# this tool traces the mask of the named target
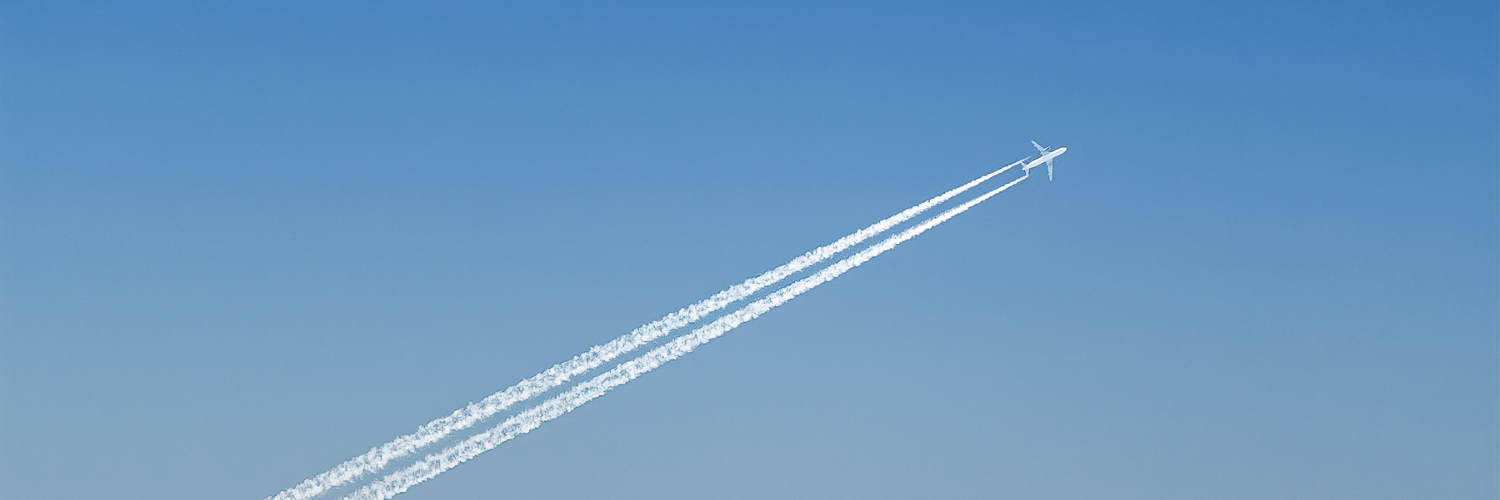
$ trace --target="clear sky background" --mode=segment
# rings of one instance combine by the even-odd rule
[[[261,499],[555,363],[1001,165],[1034,153],[1027,140],[1068,148],[1051,183],[1035,178],[713,343],[404,495],[402,499],[1123,498],[1494,498],[1499,494],[1500,168],[1500,15],[1494,2],[1375,2],[679,3],[503,5],[484,3],[292,2],[226,8],[183,2],[5,2],[0,7],[0,498],[13,499]]]

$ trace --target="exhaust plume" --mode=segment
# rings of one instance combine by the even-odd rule
[[[503,390],[420,427],[416,432],[399,437],[271,497],[267,500],[308,500],[331,489],[351,483],[366,474],[380,470],[393,461],[411,454],[456,432],[469,428],[517,403],[546,392],[621,355],[702,318],[804,269],[820,262],[910,219],[931,208],[1021,163],[1015,162],[890,217],[795,258],[790,262],[636,329],[607,343],[595,346],[587,351]]]

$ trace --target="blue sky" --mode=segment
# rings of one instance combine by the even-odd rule
[[[0,6],[0,498],[263,498],[471,401],[858,228],[1033,152],[1027,140],[1068,148],[1051,183],[1033,179],[681,359],[400,497],[427,498],[1494,498],[1499,492],[1500,175],[1500,14],[1493,2],[965,3],[546,4],[291,3],[241,6],[9,1]]]

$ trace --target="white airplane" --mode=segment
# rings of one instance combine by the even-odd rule
[[[1062,147],[1055,150],[1049,150],[1049,148],[1041,146],[1034,141],[1031,141],[1034,147],[1038,149],[1041,154],[1040,157],[1027,163],[1023,167],[1023,171],[1028,177],[1030,168],[1036,167],[1045,162],[1048,172],[1049,180],[1052,180],[1053,165],[1052,160],[1066,151],[1067,147]]]

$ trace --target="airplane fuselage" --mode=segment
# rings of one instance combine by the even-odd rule
[[[1048,151],[1047,153],[1036,159],[1029,162],[1023,167],[1023,171],[1028,171],[1032,168],[1046,163],[1066,151],[1067,147],[1062,147],[1055,150]]]

